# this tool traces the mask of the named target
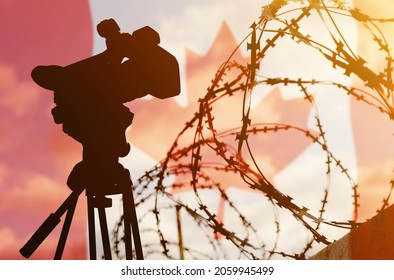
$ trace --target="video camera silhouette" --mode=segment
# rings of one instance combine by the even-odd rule
[[[98,24],[97,28],[98,34],[106,39],[107,48],[104,52],[64,67],[55,65],[45,66],[38,66],[32,70],[32,78],[39,86],[54,91],[54,101],[56,105],[52,110],[54,121],[58,124],[63,124],[63,131],[81,143],[84,151],[84,161],[88,160],[105,162],[114,160],[127,155],[130,149],[125,137],[125,130],[132,123],[133,114],[122,104],[149,94],[155,97],[162,99],[178,95],[180,91],[179,66],[175,57],[159,46],[160,36],[156,31],[147,26],[137,30],[132,33],[121,33],[118,24],[112,19],[107,19]]]
[[[178,95],[180,91],[179,68],[176,58],[159,46],[160,40],[159,34],[150,27],[144,27],[130,34],[120,32],[120,28],[112,18],[101,22],[97,27],[98,33],[106,39],[107,50],[99,54],[64,67],[55,65],[47,66],[39,66],[33,69],[32,78],[39,86],[53,91],[55,106],[52,111],[55,122],[63,125],[63,131],[81,143],[83,147],[83,160],[75,166],[68,177],[67,184],[72,192],[54,213],[49,216],[21,249],[20,253],[28,259],[59,223],[62,216],[67,212],[54,258],[61,259],[79,195],[85,190],[87,198],[89,238],[89,252],[91,260],[97,258],[96,245],[95,208],[98,212],[105,260],[112,258],[105,209],[112,206],[112,201],[107,195],[122,195],[125,253],[126,259],[133,259],[132,242],[137,259],[143,259],[143,254],[132,188],[132,182],[129,171],[118,162],[119,157],[125,157],[131,148],[126,139],[125,130],[133,121],[133,113],[123,104],[149,94],[162,99]]]

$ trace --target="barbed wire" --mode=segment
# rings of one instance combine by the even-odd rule
[[[358,185],[347,168],[331,149],[327,134],[311,89],[316,89],[316,85],[329,87],[342,94],[359,101],[394,119],[394,105],[392,75],[393,60],[387,40],[376,23],[388,23],[394,20],[370,17],[356,8],[352,8],[343,1],[294,1],[276,0],[263,7],[260,18],[251,24],[251,31],[238,48],[246,47],[250,55],[247,65],[234,61],[232,55],[219,68],[199,103],[199,109],[180,131],[165,158],[136,181],[134,187],[142,235],[148,240],[144,244],[145,257],[173,259],[185,258],[196,259],[219,259],[234,258],[261,259],[282,258],[305,259],[315,246],[326,246],[335,240],[325,235],[321,227],[335,227],[346,232],[359,225],[357,221],[360,206]],[[291,195],[279,189],[266,175],[263,164],[258,159],[258,145],[250,138],[290,132],[300,135],[312,145],[318,146],[324,155],[326,181],[320,185],[321,196],[314,199],[320,203],[319,207],[306,206]],[[284,37],[309,48],[311,52],[318,52],[332,67],[345,76],[359,79],[365,87],[350,86],[337,81],[283,77],[261,77],[260,66],[270,52]],[[256,89],[260,84],[272,87],[294,85],[312,109],[314,116],[315,126],[313,130],[291,124],[271,122],[255,122],[252,116],[252,95],[260,94]],[[386,66],[383,72],[375,73],[360,56],[353,51],[335,20],[338,16],[352,19],[362,25],[376,44],[377,52],[385,58]],[[353,219],[344,221],[331,219],[326,214],[334,169],[344,176],[352,193]],[[240,185],[246,191],[258,195],[261,205],[271,210],[249,215],[243,206],[238,205],[227,192],[229,182]],[[226,130],[219,131],[215,118],[224,117],[215,114],[216,108],[235,98],[239,103],[242,123]],[[304,246],[296,252],[281,248],[281,238],[287,230],[281,219],[288,216],[306,232]],[[328,29],[333,43],[331,47],[302,31],[303,21],[314,13]],[[122,216],[113,231],[114,251],[120,259],[123,255],[119,245],[122,241]],[[231,222],[223,223],[223,218],[211,204],[211,198],[219,198],[221,207],[225,207]],[[389,204],[394,184],[394,179],[388,185],[388,193],[378,211],[384,210]],[[178,226],[170,226],[169,218],[177,215]],[[266,222],[262,231],[256,224],[256,217]],[[184,198],[180,193],[193,193]],[[185,227],[193,236],[185,235]],[[272,21],[277,28],[268,27]]]

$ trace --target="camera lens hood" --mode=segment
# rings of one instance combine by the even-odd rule
[[[50,90],[55,90],[61,86],[63,80],[64,72],[64,67],[56,65],[51,65],[49,66],[39,66],[35,67],[32,71],[31,76],[35,83],[36,83],[43,88]]]

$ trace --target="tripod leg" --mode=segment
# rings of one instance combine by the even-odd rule
[[[88,221],[89,241],[89,252],[90,258],[91,260],[95,260],[97,259],[96,246],[95,229],[95,225],[94,208],[93,197],[88,196],[87,198],[88,206],[87,204],[88,212]]]
[[[126,260],[131,260],[132,258],[132,249],[131,230],[131,214],[129,208],[132,202],[130,201],[130,197],[127,197],[125,193],[123,195],[123,214],[124,232],[125,252]]]
[[[71,224],[72,220],[74,214],[78,199],[76,196],[75,201],[71,202],[70,203],[62,229],[60,237],[58,243],[56,251],[54,258],[56,260],[60,260],[62,257],[67,238]]]
[[[56,212],[49,215],[49,216],[28,241],[20,250],[20,252],[25,258],[29,258],[40,245],[60,222],[61,217],[78,198],[78,197],[83,190],[82,188],[76,190],[72,192],[56,211]]]
[[[139,231],[138,222],[133,195],[131,186],[130,188],[125,189],[123,193],[124,222],[125,232],[125,238],[127,237],[127,233],[130,229],[130,224],[131,224],[134,242],[135,248],[136,256],[138,260],[143,260],[143,255],[141,241]],[[127,255],[128,248],[126,243],[126,258],[128,259],[132,257],[131,254]],[[124,240],[126,242],[127,238]]]
[[[106,260],[110,260],[112,259],[111,252],[109,236],[107,223],[105,209],[104,207],[99,206],[98,209],[99,214],[100,226],[102,238],[104,252],[104,256]]]

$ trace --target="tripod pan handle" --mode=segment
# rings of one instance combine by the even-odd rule
[[[20,250],[21,255],[25,257],[25,258],[29,258],[40,245],[52,231],[59,223],[60,222],[60,218],[56,215],[52,213],[49,216],[28,241]]]

